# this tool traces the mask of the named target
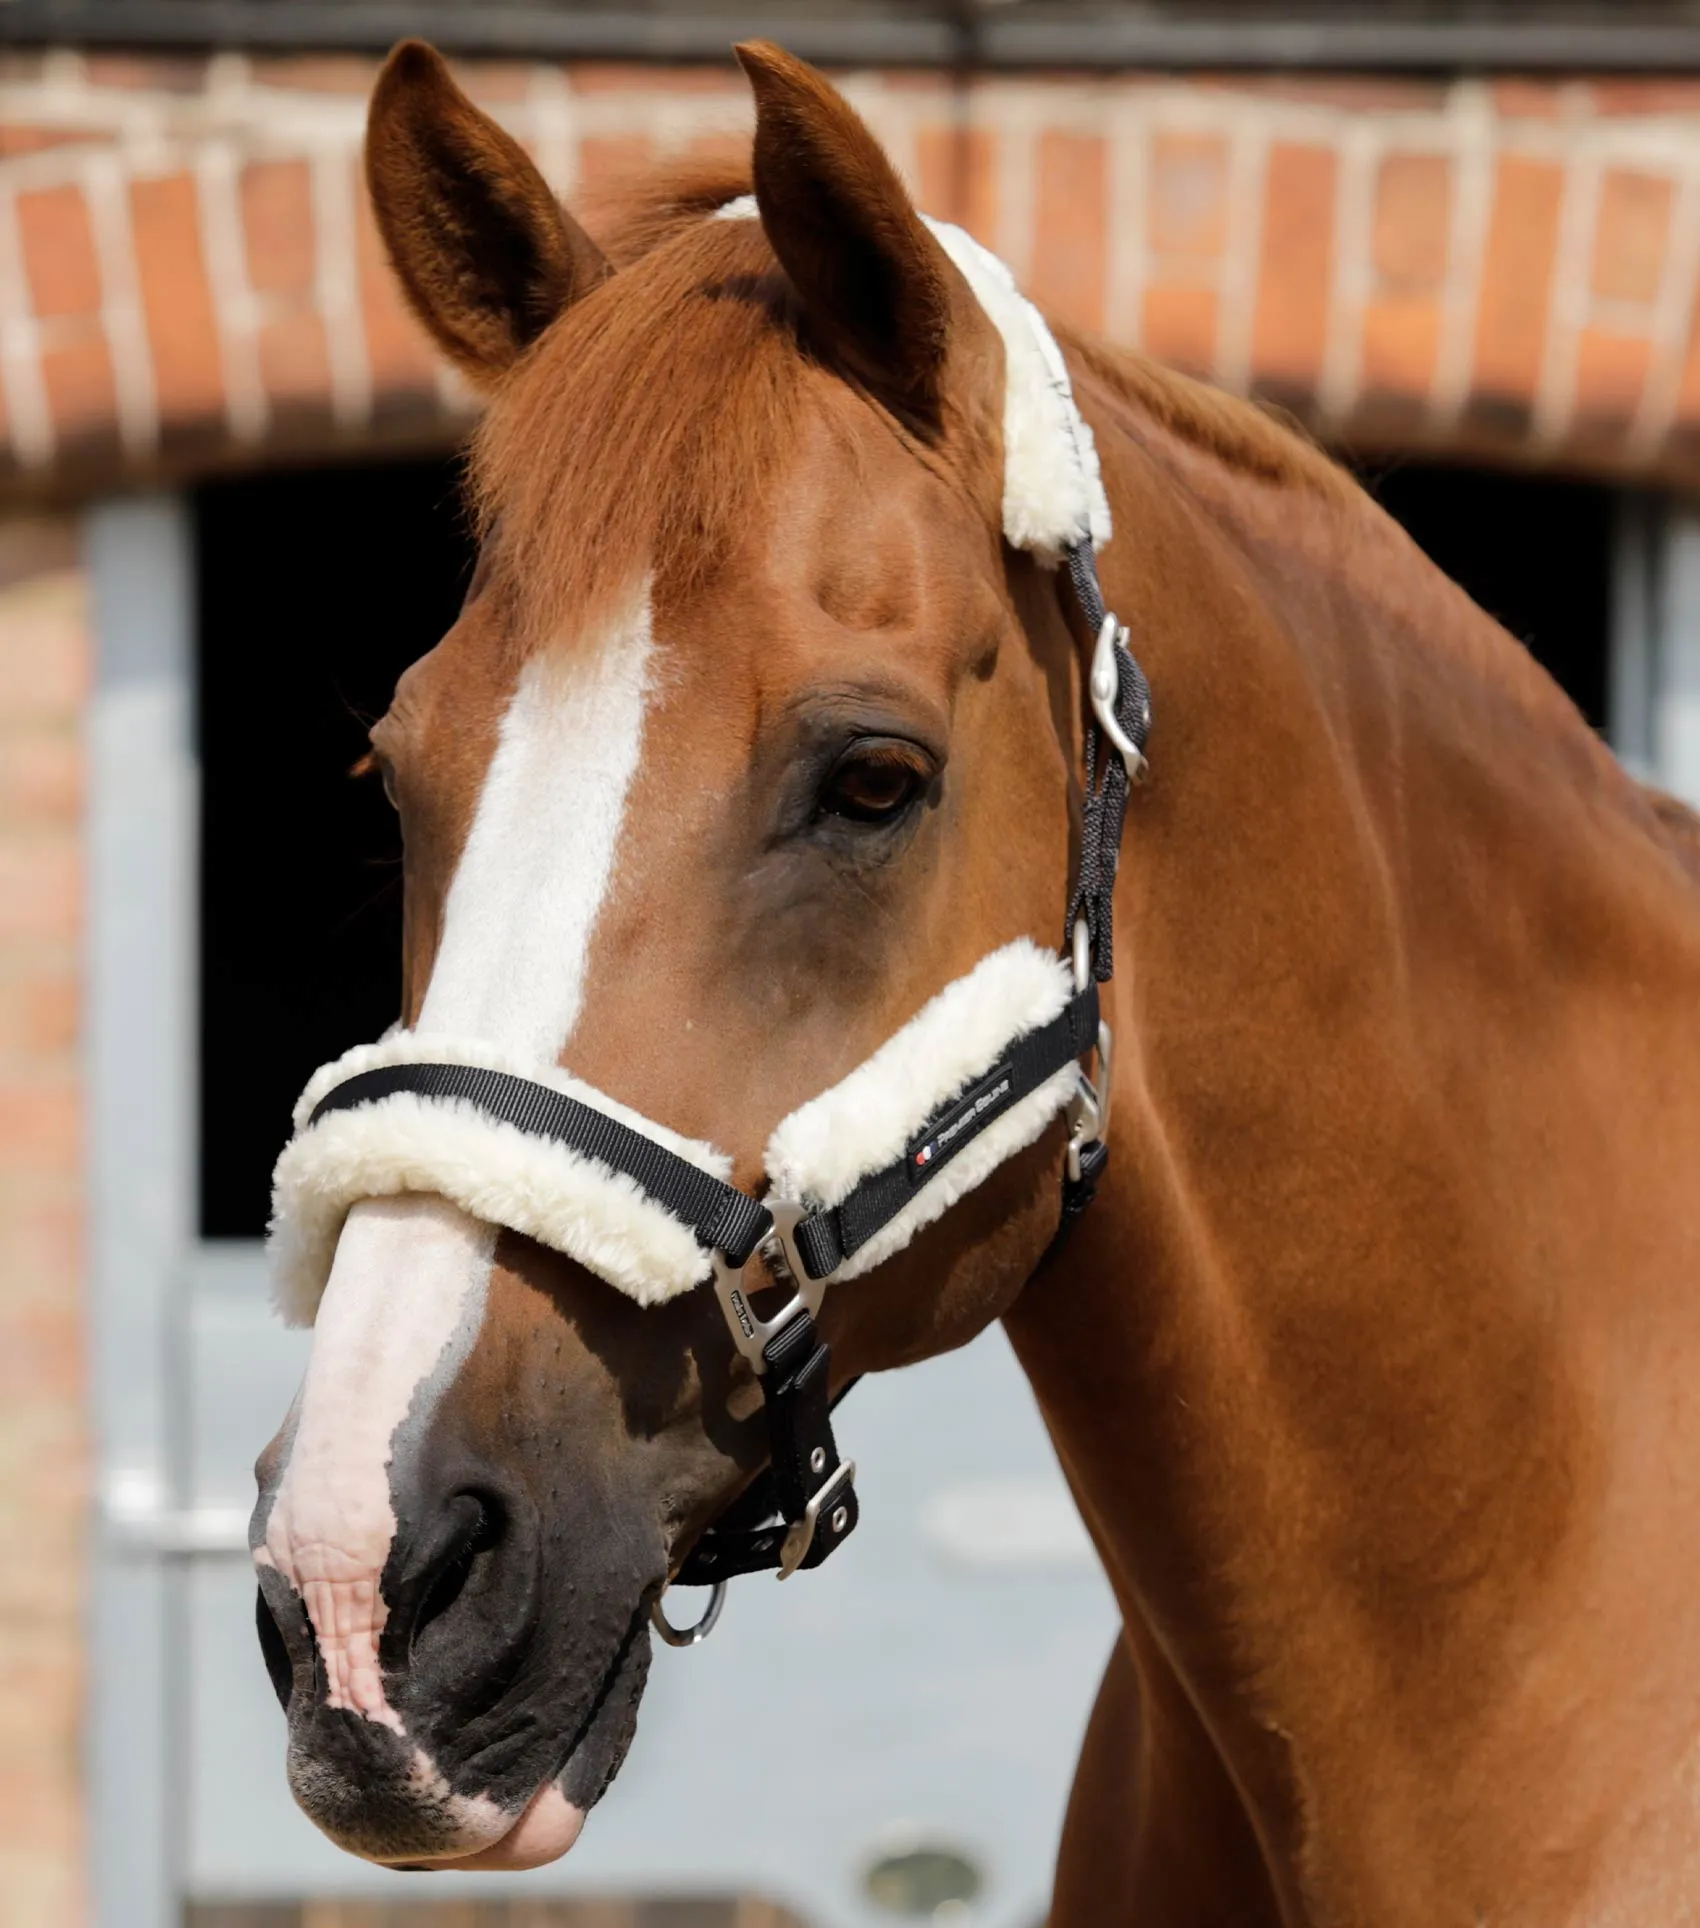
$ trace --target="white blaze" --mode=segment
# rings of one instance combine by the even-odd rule
[[[526,665],[505,718],[464,853],[449,892],[441,942],[416,1029],[483,1038],[540,1065],[554,1063],[578,1020],[591,935],[613,871],[626,798],[638,761],[652,637],[647,596],[597,650],[533,660]]]
[[[402,1730],[400,1719],[387,1704],[378,1667],[377,1642],[387,1615],[378,1584],[397,1525],[386,1475],[393,1435],[457,1334],[477,1322],[496,1235],[442,1200],[416,1197],[365,1201],[350,1210],[321,1307],[289,1462],[272,1508],[260,1557],[283,1572],[300,1593],[318,1636],[330,1706],[349,1709]]]
[[[600,639],[527,662],[504,717],[464,850],[448,892],[440,943],[417,1028],[482,1038],[541,1066],[554,1063],[578,1021],[591,938],[613,874],[627,795],[638,764],[653,642],[647,594]],[[425,1384],[449,1364],[451,1347],[471,1343],[482,1315],[496,1233],[440,1199],[415,1196],[357,1204],[346,1220],[319,1312],[293,1445],[257,1558],[280,1569],[302,1595],[323,1655],[330,1703],[402,1729],[384,1694],[376,1648],[388,1612],[378,1587],[396,1529],[388,1472],[394,1436]]]

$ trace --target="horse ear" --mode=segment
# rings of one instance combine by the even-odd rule
[[[540,173],[518,143],[466,97],[433,47],[413,39],[396,46],[379,75],[370,103],[365,161],[372,204],[392,265],[411,308],[438,343],[475,383],[487,386],[504,373],[561,312],[605,277],[609,266],[594,242],[560,207]]]
[[[942,249],[920,219],[889,160],[865,124],[838,92],[814,69],[768,41],[753,41],[735,48],[756,97],[753,184],[763,227],[822,344],[904,420],[931,433],[940,427],[952,305],[952,270]]]

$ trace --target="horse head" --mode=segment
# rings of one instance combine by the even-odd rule
[[[965,272],[963,243],[922,220],[868,129],[818,74],[765,44],[740,50],[757,106],[751,173],[663,179],[590,233],[560,208],[522,149],[462,95],[430,49],[408,44],[385,67],[370,109],[369,187],[397,276],[424,326],[488,399],[469,465],[481,560],[454,629],[404,677],[371,745],[406,835],[403,1030],[315,1081],[279,1177],[278,1261],[286,1308],[316,1324],[303,1391],[262,1462],[254,1530],[263,1646],[288,1717],[290,1782],[303,1809],[343,1847],[390,1865],[527,1866],[566,1851],[628,1750],[649,1660],[649,1609],[710,1524],[759,1472],[770,1449],[754,1355],[734,1343],[702,1239],[625,1172],[416,1087],[323,1115],[332,1088],[426,1057],[588,1104],[714,1185],[839,1197],[1016,1035],[1055,1016],[1073,986],[1054,948],[1065,922],[1081,741],[1082,655],[1039,541],[1011,547],[1009,340]],[[1010,1306],[1055,1235],[1073,1051],[999,1121],[1003,1136],[865,1243],[820,1311],[835,1385],[964,1343]],[[789,1292],[772,1242],[747,1261],[751,1316]]]

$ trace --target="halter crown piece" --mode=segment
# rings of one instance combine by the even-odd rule
[[[715,1589],[702,1620],[681,1632],[651,1603],[655,1627],[673,1645],[695,1644],[713,1627],[730,1576],[777,1567],[780,1578],[823,1562],[858,1522],[853,1462],[840,1458],[832,1432],[828,1349],[814,1321],[826,1288],[877,1267],[1066,1113],[1070,1130],[1062,1188],[1061,1230],[1087,1207],[1106,1163],[1111,1041],[1096,989],[1113,971],[1112,895],[1129,784],[1143,778],[1151,699],[1123,626],[1104,607],[1094,556],[1112,530],[1095,447],[1053,335],[1003,263],[956,226],[927,222],[1000,333],[1006,354],[1004,528],[1006,540],[1055,571],[1066,618],[1091,641],[1081,849],[1061,955],[1025,938],[996,950],[946,986],[858,1068],[780,1122],[764,1154],[770,1189],[760,1200],[732,1186],[726,1155],[642,1116],[556,1067],[514,1062],[486,1042],[405,1031],[353,1050],[314,1074],[295,1110],[294,1133],[276,1165],[269,1246],[277,1302],[292,1323],[312,1323],[348,1209],[361,1198],[427,1191],[569,1255],[641,1305],[657,1304],[712,1280],[735,1344],[760,1378],[769,1433],[770,1466],[691,1548],[674,1579]],[[756,1254],[794,1296],[770,1319],[756,1316],[744,1271]],[[753,196],[721,207],[715,218],[755,218]],[[1080,1065],[1095,1054],[1096,1083]]]

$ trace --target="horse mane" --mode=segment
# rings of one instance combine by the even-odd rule
[[[582,197],[577,211],[583,223],[616,267],[622,267],[652,252],[725,205],[754,192],[748,155],[741,158],[684,158],[649,165],[641,176],[619,177]]]
[[[1359,493],[1357,483],[1290,418],[1262,403],[1245,400],[1065,323],[1052,322],[1053,331],[1070,356],[1104,387],[1180,442],[1230,470],[1273,486],[1304,491],[1340,503]]]

